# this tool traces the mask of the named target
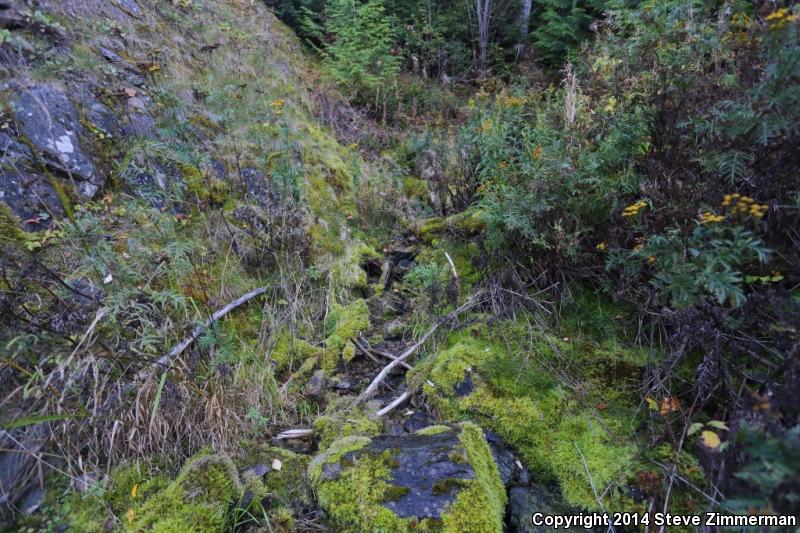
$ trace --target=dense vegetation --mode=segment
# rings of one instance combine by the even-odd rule
[[[94,14],[92,1],[69,0],[85,19],[33,5],[0,29],[0,62],[9,82],[0,89],[2,176],[41,176],[55,208],[33,213],[17,207],[9,185],[0,206],[0,489],[9,528],[148,531],[317,530],[454,531],[512,529],[504,488],[480,430],[489,430],[511,448],[533,480],[572,510],[800,515],[800,152],[800,6],[783,1],[481,0],[470,1],[370,0],[165,1]],[[389,404],[399,395],[437,424],[411,434],[457,441],[452,455],[476,471],[439,518],[400,518],[385,505],[405,495],[391,478],[399,454],[374,447],[408,415]],[[23,87],[66,86],[81,79],[77,126],[105,184],[87,199],[25,128]],[[375,403],[359,396],[382,366],[421,339],[427,341],[387,383]],[[213,312],[258,287],[265,289],[218,321]],[[287,446],[281,430],[313,427],[314,438]],[[99,123],[96,104],[118,110],[119,129]],[[49,488],[36,507],[27,503],[42,483]]]

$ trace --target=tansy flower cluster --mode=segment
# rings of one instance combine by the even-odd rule
[[[601,242],[597,244],[595,248],[599,251],[601,252],[607,249],[607,244],[604,242]]]
[[[767,205],[756,203],[753,198],[735,193],[725,195],[721,204],[731,215],[753,216],[757,221],[761,219],[768,209]]]
[[[498,97],[498,99],[503,107],[508,108],[524,105],[526,103],[526,99],[523,97],[519,97],[512,95],[504,98]]]
[[[700,216],[700,222],[703,224],[710,224],[722,222],[726,218],[722,215],[717,215],[711,212],[703,212]]]
[[[795,22],[800,18],[800,14],[793,14],[789,8],[781,8],[772,13],[765,18],[768,24],[769,30],[779,30],[787,26],[791,22]]]
[[[269,105],[278,115],[282,114],[284,106],[285,106],[285,101],[282,99],[277,99],[272,101]]]
[[[637,202],[626,207],[623,212],[621,216],[631,218],[636,216],[648,205],[643,199]]]

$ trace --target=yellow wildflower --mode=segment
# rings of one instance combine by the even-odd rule
[[[283,109],[285,105],[285,100],[281,99],[275,99],[269,104],[272,109],[273,109],[275,113],[279,115],[283,113]]]
[[[631,218],[636,216],[642,210],[647,206],[646,202],[642,200],[630,205],[625,208],[622,214],[623,217],[627,217]]]
[[[710,224],[722,222],[726,218],[722,215],[717,215],[713,213],[709,212],[705,212],[700,214],[700,222],[703,224]]]
[[[798,20],[798,14],[792,14],[789,8],[781,8],[772,13],[765,18],[766,21],[770,30],[779,30],[787,26],[791,22]]]
[[[597,244],[595,248],[599,251],[601,252],[607,249],[607,244],[604,242],[601,242]]]

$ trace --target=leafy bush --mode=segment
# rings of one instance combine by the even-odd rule
[[[725,508],[738,513],[749,513],[755,510],[760,513],[768,514],[797,515],[800,508],[800,485],[798,485],[798,474],[800,467],[800,425],[791,428],[781,435],[773,436],[752,425],[743,425],[737,436],[738,443],[746,454],[747,462],[733,475],[745,483],[738,492],[742,496],[734,496],[725,502]]]
[[[727,227],[717,224],[704,224],[700,222],[687,237],[678,228],[669,228],[665,233],[651,236],[643,248],[632,254],[654,264],[656,272],[651,280],[651,284],[662,292],[674,306],[681,307],[697,303],[704,293],[710,293],[719,305],[727,303],[737,306],[743,304],[745,297],[743,289],[744,276],[740,269],[749,259],[756,258],[762,263],[767,261],[770,252],[753,233],[740,226]]]

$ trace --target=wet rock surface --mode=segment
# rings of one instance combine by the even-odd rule
[[[452,459],[458,455],[453,453],[459,446],[457,432],[450,431],[434,435],[385,436],[375,438],[363,451],[367,453],[379,454],[388,451],[392,453],[397,466],[392,472],[392,485],[407,488],[408,492],[397,500],[387,502],[383,504],[401,517],[440,518],[446,506],[454,500],[461,486],[457,480],[465,480],[474,479],[476,473],[468,462],[457,462]]]
[[[552,527],[540,526],[535,526],[532,521],[533,513],[542,513],[546,515],[574,515],[577,511],[566,506],[560,497],[557,487],[534,483],[528,486],[513,487],[508,491],[509,499],[506,519],[509,533],[548,533],[553,531]],[[558,530],[571,532],[584,531],[592,531],[582,528],[570,528]]]
[[[81,199],[91,199],[104,184],[104,180],[97,171],[92,160],[83,149],[81,137],[87,134],[80,122],[76,107],[59,88],[45,83],[33,86],[21,88],[11,104],[19,132],[24,138],[29,147],[35,149],[41,157],[43,162],[51,171],[75,182],[75,193]]]

